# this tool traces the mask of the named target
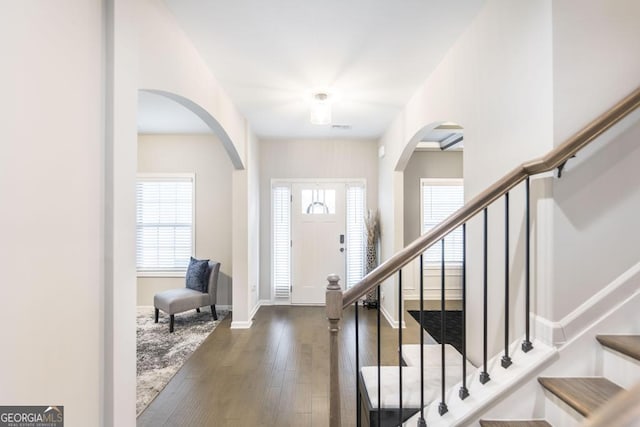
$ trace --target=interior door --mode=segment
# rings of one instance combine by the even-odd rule
[[[345,277],[345,183],[301,183],[292,185],[292,248],[291,252],[292,270],[292,289],[291,300],[292,304],[324,304],[328,274],[339,274],[343,285]]]

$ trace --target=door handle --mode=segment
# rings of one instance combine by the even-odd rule
[[[340,252],[344,252],[345,248],[344,250],[344,247],[341,247],[340,250]]]

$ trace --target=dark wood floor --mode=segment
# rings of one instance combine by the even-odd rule
[[[328,335],[324,307],[267,306],[261,308],[255,316],[252,328],[247,330],[233,330],[229,328],[231,320],[228,316],[194,353],[166,387],[140,416],[137,421],[138,426],[214,426],[218,427],[235,426],[328,426],[328,358]],[[356,402],[355,385],[354,311],[351,307],[346,313],[341,334],[341,381],[343,425],[355,425]],[[360,309],[360,327],[361,357],[364,365],[373,365],[376,361],[376,310]],[[382,364],[397,364],[398,333],[383,318],[381,322]],[[418,343],[420,330],[412,316],[405,315],[406,327],[403,331],[403,343]],[[409,309],[416,304],[407,304]]]

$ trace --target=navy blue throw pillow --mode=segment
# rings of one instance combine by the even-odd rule
[[[198,260],[192,257],[191,256],[190,261],[186,275],[186,284],[187,288],[199,291],[200,292],[206,292],[208,287],[208,266],[209,260]]]

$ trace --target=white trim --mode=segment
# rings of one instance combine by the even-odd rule
[[[232,312],[232,306],[230,305],[220,305],[216,304],[216,309],[225,310],[229,312]]]
[[[521,349],[522,338],[510,343],[513,364],[507,370],[500,365],[502,354],[498,354],[489,360],[487,364],[491,380],[483,385],[479,380],[480,368],[469,373],[467,384],[471,397],[463,400],[459,399],[458,392],[461,382],[447,388],[445,401],[448,405],[448,412],[442,416],[438,412],[439,399],[426,406],[424,412],[428,427],[440,427],[469,425],[490,407],[501,401],[507,393],[517,391],[521,385],[535,377],[538,372],[546,367],[548,363],[557,358],[557,350],[538,341],[534,341],[534,349],[525,354]],[[415,425],[419,413],[407,420],[406,425]]]
[[[425,300],[440,300],[441,293],[440,289],[423,289],[423,295]],[[445,289],[445,300],[462,300],[462,289]],[[404,300],[419,300],[419,293],[411,292],[410,293],[405,290],[404,295]]]
[[[261,306],[261,305],[260,301],[258,301],[251,311],[248,317],[252,323],[253,318],[254,318]]]
[[[532,314],[533,325],[536,338],[550,345],[559,345],[568,342],[620,304],[637,292],[640,284],[640,261],[620,275],[609,284],[559,321],[551,321],[541,316]]]
[[[445,276],[448,277],[453,276],[458,277],[462,276],[462,265],[459,266],[451,264],[449,266],[445,266]],[[424,277],[441,277],[441,268],[430,265],[426,265],[424,269]]]
[[[326,184],[335,183],[353,184],[356,183],[362,184],[366,186],[366,178],[320,178],[316,179],[312,178],[271,178],[271,188],[273,188],[274,184],[282,185],[283,184],[289,184],[289,185],[297,183],[303,184],[316,183]]]
[[[230,329],[247,329],[251,328],[253,321],[251,320],[247,321],[232,321],[231,324]]]
[[[390,326],[390,327],[394,329],[398,329],[398,326],[399,322],[393,319],[393,318],[390,314],[382,304],[379,304],[379,308],[384,317]],[[406,328],[406,324],[404,320],[401,323],[403,329]]]
[[[186,277],[186,270],[182,271],[137,271],[136,274],[137,278],[144,277],[149,277],[172,278],[182,278]]]

